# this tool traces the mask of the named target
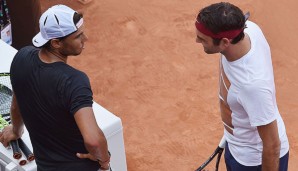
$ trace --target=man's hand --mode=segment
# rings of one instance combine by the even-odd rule
[[[87,154],[78,153],[76,154],[78,158],[85,159],[89,159],[93,161],[97,161],[99,163],[101,171],[102,170],[108,170],[110,169],[110,165],[109,162],[110,164],[110,159],[106,161],[101,161],[97,159],[89,153]]]
[[[9,125],[5,127],[4,128],[0,133],[0,141],[3,145],[5,147],[9,146],[9,142],[12,140],[16,140],[21,137],[13,132],[13,126],[11,125]]]
[[[76,154],[78,158],[85,159],[89,159],[93,161],[97,161],[97,159],[89,153],[87,154],[78,153]]]

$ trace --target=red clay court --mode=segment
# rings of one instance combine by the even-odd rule
[[[85,50],[81,56],[70,59],[70,64],[86,72],[90,78],[94,94],[95,101],[122,119],[128,171],[165,171],[169,170],[190,171],[199,166],[211,153],[217,145],[223,133],[223,127],[220,118],[217,93],[218,73],[218,55],[207,55],[203,52],[202,47],[195,42],[195,32],[194,21],[199,9],[205,6],[219,1],[209,0],[122,0],[94,0],[90,3],[84,5],[76,0],[42,0],[42,11],[54,4],[63,3],[75,9],[84,11],[85,21],[85,31],[89,38]],[[278,0],[266,0],[258,1],[248,0],[244,1],[230,0],[228,1],[240,7],[244,12],[250,11],[251,15],[250,19],[260,25],[271,47],[279,109],[285,122],[290,143],[290,154],[289,171],[298,170],[298,123],[298,89],[298,72],[297,47],[298,34],[297,9],[298,1],[289,0],[282,3]],[[222,171],[224,163],[222,159]]]

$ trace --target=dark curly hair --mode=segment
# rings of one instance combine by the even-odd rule
[[[220,32],[239,29],[244,29],[246,20],[244,15],[241,9],[240,9],[236,6],[227,2],[219,2],[221,3],[216,3],[206,7],[202,9],[199,13],[197,17],[197,21],[199,21],[208,29],[215,34],[219,33]],[[238,43],[238,42],[244,38],[244,33],[242,30],[239,35],[234,38],[231,43],[234,44]],[[219,45],[221,39],[219,39],[213,38],[213,42],[215,45]]]

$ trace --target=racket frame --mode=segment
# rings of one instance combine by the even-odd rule
[[[216,166],[215,170],[216,169],[215,171],[218,171],[220,161],[222,153],[223,153],[225,147],[226,141],[224,137],[225,136],[223,136],[218,146],[215,150],[210,156],[200,167],[195,170],[196,171],[202,171],[202,169],[203,169],[217,156]]]

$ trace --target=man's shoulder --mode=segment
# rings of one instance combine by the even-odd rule
[[[87,81],[89,81],[89,79],[87,75],[88,74],[86,74],[82,71],[71,66],[66,64],[67,65],[63,65],[60,67],[56,68],[56,70],[59,74],[58,75],[62,76],[59,78],[67,80],[71,82],[80,82],[84,80]]]
[[[35,47],[31,46],[26,46],[22,48],[16,53],[15,57],[20,57],[27,56],[31,54],[36,54],[33,52],[39,51],[39,49]]]
[[[33,46],[26,46],[22,47],[19,51],[20,52],[26,52],[35,51],[39,50],[39,49]]]
[[[256,33],[254,32],[258,32],[262,33],[262,31],[258,24],[252,21],[248,20],[247,22],[246,20],[246,25],[245,32],[249,34]]]
[[[62,66],[62,71],[63,69],[65,73],[70,76],[75,77],[87,77],[87,75],[82,71],[78,69],[73,67],[73,66],[66,64],[66,66],[65,64],[63,68]]]
[[[38,49],[32,46],[26,46],[22,48],[15,54],[15,55],[12,62],[12,65],[19,64],[19,65],[23,65],[25,61],[31,60],[33,56],[34,56],[39,53],[37,53]]]
[[[246,23],[247,28],[252,27],[259,27],[258,24],[253,21],[249,20],[247,20]]]

